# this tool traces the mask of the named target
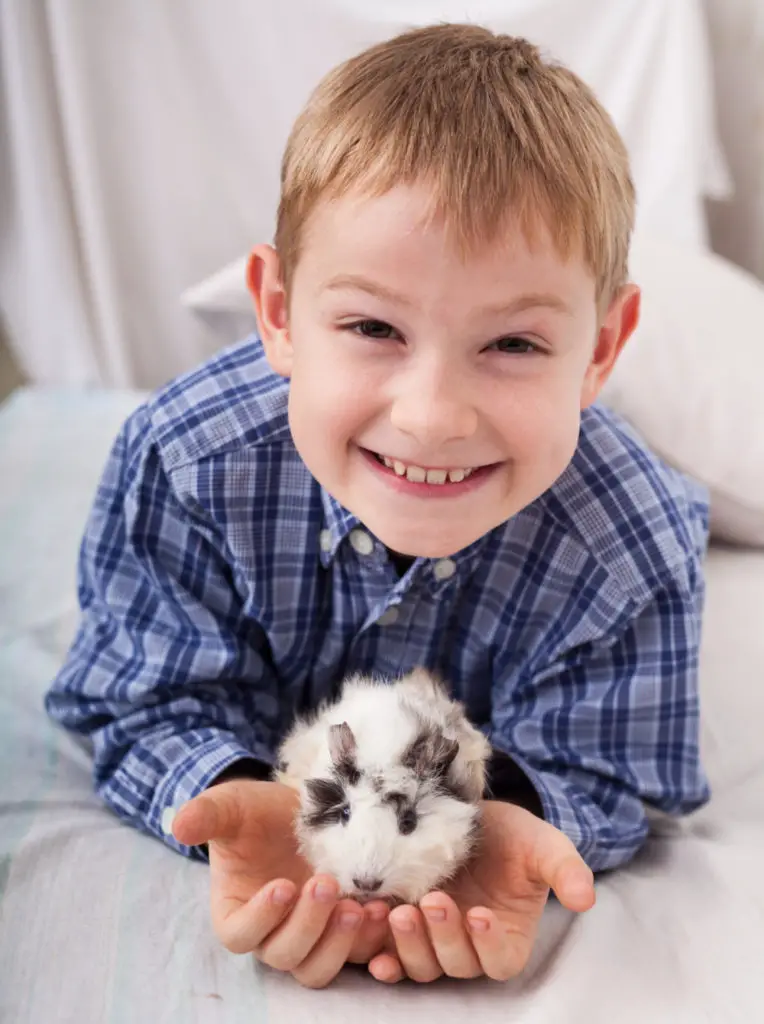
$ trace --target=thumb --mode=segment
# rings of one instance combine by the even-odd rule
[[[594,877],[592,872],[581,857],[570,839],[553,826],[549,825],[548,837],[538,855],[538,863],[537,867],[539,879],[553,890],[561,904],[570,910],[578,912],[589,910],[595,903]]]
[[[241,833],[243,822],[243,809],[236,787],[227,785],[206,790],[181,806],[168,824],[172,834],[177,841],[185,845],[192,846],[216,840],[234,839]]]

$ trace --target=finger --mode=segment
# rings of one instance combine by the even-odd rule
[[[265,940],[255,951],[256,958],[278,970],[293,972],[310,953],[324,932],[338,899],[338,883],[330,876],[321,875],[311,879],[304,885],[301,893],[288,918],[274,931]]]
[[[480,907],[471,909],[467,916],[467,924],[472,940],[473,946],[484,974],[493,980],[505,981],[519,974],[526,967],[532,949],[536,931],[535,926],[531,935],[509,932],[501,926],[495,915],[489,909]]]
[[[382,953],[372,959],[369,963],[369,971],[376,980],[389,984],[393,984],[397,983],[405,978],[405,974],[399,960],[394,955],[387,953]]]
[[[539,856],[537,869],[540,880],[552,889],[560,902],[568,909],[579,912],[586,911],[594,905],[595,898],[593,873],[580,856],[569,838],[556,830],[555,842],[546,843]]]
[[[277,879],[260,889],[252,899],[243,903],[232,899],[212,904],[212,922],[214,931],[225,948],[236,955],[254,951],[282,921],[288,913],[296,895],[296,888],[293,882],[285,879]]]
[[[420,912],[416,907],[405,905],[392,911],[389,918],[396,949],[397,956],[406,975],[414,981],[423,982],[430,982],[441,976],[443,972],[433,949]]]
[[[445,974],[454,978],[475,978],[483,973],[480,961],[474,949],[460,912],[455,902],[443,893],[432,893],[425,897],[420,905],[423,913],[430,940],[437,960]]]
[[[242,831],[242,807],[236,791],[232,788],[222,786],[213,790],[205,791],[180,807],[172,819],[168,813],[164,823],[178,842],[190,846],[206,843],[212,840],[224,840],[236,837]]]
[[[333,980],[347,962],[350,951],[364,917],[363,910],[354,900],[343,900],[337,905],[323,934],[311,951],[292,973],[298,982],[309,988],[323,988]]]
[[[367,963],[382,949],[389,934],[388,914],[389,910],[388,905],[380,901],[375,901],[365,905],[364,910],[364,920],[360,930],[356,935],[348,959],[351,963]]]
[[[558,878],[551,887],[558,899],[567,909],[577,912],[584,912],[592,908],[596,901],[593,872],[581,861],[577,863],[572,862],[562,868],[558,873]]]
[[[197,845],[215,840],[222,841],[239,838],[245,826],[250,829],[261,820],[267,820],[269,813],[276,808],[283,809],[285,799],[297,800],[297,795],[287,787],[270,782],[246,778],[229,779],[204,791],[177,809],[168,808],[164,813],[162,823],[164,829],[185,845]]]

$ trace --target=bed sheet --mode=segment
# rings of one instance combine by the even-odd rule
[[[0,1021],[4,1024],[135,1024],[321,1022],[355,1024],[361,1006],[366,1024],[411,1021],[457,1024],[473,1013],[484,1024],[671,1022],[693,1024],[760,1020],[764,1002],[764,897],[759,880],[764,857],[764,629],[764,554],[713,547],[708,557],[708,595],[702,664],[705,757],[715,794],[709,806],[689,818],[675,821],[656,815],[649,843],[630,866],[598,881],[596,908],[579,918],[550,902],[532,962],[522,977],[509,983],[441,981],[427,988],[407,983],[390,989],[376,983],[360,969],[348,969],[329,989],[314,993],[242,956],[230,955],[217,943],[208,920],[207,866],[185,860],[156,841],[120,823],[91,793],[88,746],[50,725],[42,710],[43,693],[63,655],[76,621],[74,566],[79,535],[107,449],[124,416],[142,399],[138,392],[48,392],[31,389],[18,392],[0,410]]]

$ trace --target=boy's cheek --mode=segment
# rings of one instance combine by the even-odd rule
[[[365,418],[369,412],[379,408],[382,398],[384,381],[375,373],[347,359],[339,348],[319,343],[312,352],[305,352],[305,345],[296,348],[291,385],[292,394],[291,400],[299,405],[307,414],[318,417],[328,425],[332,423],[351,423]]]

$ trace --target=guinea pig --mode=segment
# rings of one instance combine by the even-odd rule
[[[394,682],[355,675],[346,681],[337,700],[296,721],[280,748],[276,779],[298,790],[301,798],[295,825],[298,847],[315,871],[334,875],[344,894],[362,902],[381,897],[391,903],[417,903],[425,894],[451,878],[471,855],[479,838],[480,809],[490,745],[482,733],[467,720],[462,704],[451,699],[440,681],[428,671],[420,668]]]

